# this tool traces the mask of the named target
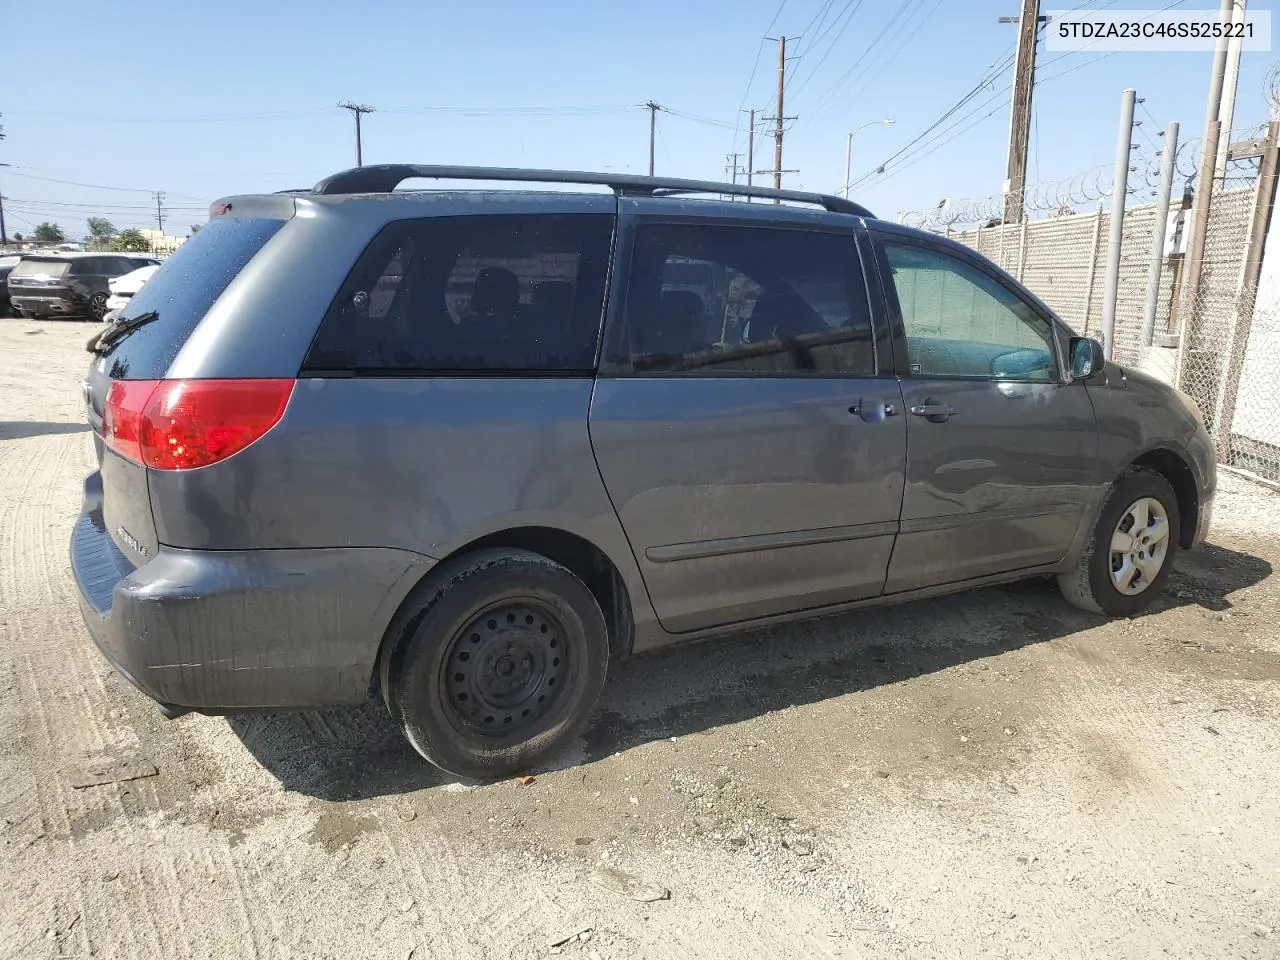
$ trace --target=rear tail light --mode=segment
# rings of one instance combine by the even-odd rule
[[[107,396],[103,419],[104,442],[122,456],[154,469],[169,470],[191,469],[211,465],[246,448],[270,430],[281,419],[295,383],[292,379],[262,380],[197,380],[113,381]]]

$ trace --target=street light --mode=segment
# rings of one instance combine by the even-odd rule
[[[846,153],[843,186],[843,197],[848,200],[851,176],[851,149],[853,136],[858,132],[867,127],[879,124],[890,125],[895,123],[895,119],[888,118],[879,120],[868,121],[847,134]]]

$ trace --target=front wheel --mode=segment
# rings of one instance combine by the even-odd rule
[[[1079,608],[1107,616],[1132,616],[1147,607],[1159,592],[1169,572],[1178,544],[1180,533],[1178,502],[1172,487],[1162,475],[1143,468],[1132,468],[1124,473],[1114,484],[1075,570],[1058,576],[1059,586],[1066,599]]]
[[[429,586],[404,604],[391,633],[394,644],[382,670],[387,704],[412,746],[429,762],[456,776],[483,780],[508,776],[543,762],[586,724],[604,687],[610,648],[604,618],[594,595],[572,571],[540,555],[526,551],[498,549],[467,555],[433,577]]]

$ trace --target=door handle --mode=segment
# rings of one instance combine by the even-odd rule
[[[898,412],[897,406],[892,403],[886,403],[878,399],[858,401],[848,408],[849,413],[859,417],[866,422],[880,422],[887,417],[896,416]]]
[[[913,415],[924,417],[930,422],[941,423],[959,412],[948,404],[929,398],[923,404],[911,406],[910,411]]]

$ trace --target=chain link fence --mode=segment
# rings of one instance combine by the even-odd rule
[[[1219,441],[1219,457],[1225,462],[1270,480],[1280,482],[1280,372],[1275,360],[1280,354],[1280,304],[1259,302],[1250,294],[1242,298],[1242,311],[1247,306],[1250,312],[1243,348],[1233,354],[1236,359],[1225,370],[1220,391],[1220,406],[1233,412],[1225,443]]]

